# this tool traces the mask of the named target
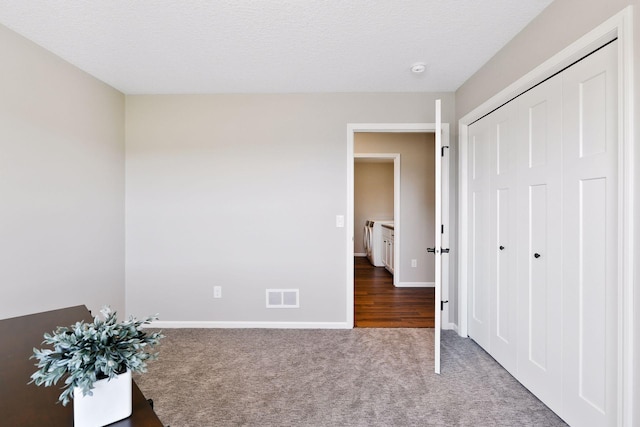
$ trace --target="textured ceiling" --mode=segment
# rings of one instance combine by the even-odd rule
[[[0,0],[0,22],[94,76],[127,94],[204,93],[246,93],[454,91],[553,0],[220,0],[216,1],[168,0]],[[413,75],[409,69],[414,62],[424,62],[428,69],[421,75]]]

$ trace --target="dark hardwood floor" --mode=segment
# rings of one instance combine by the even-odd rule
[[[393,276],[383,267],[375,267],[371,265],[366,257],[355,257],[354,264],[355,287],[354,304],[355,327],[362,327],[393,328],[398,327],[434,327],[434,288],[398,288],[393,286]]]

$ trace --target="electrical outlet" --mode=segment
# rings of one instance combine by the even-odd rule
[[[221,286],[214,286],[213,293],[213,297],[216,298],[222,298],[222,293]]]
[[[417,266],[417,259],[412,259],[411,262],[411,267],[416,268]]]

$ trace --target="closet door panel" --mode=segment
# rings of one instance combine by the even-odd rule
[[[515,375],[516,369],[517,340],[516,319],[517,290],[515,236],[515,167],[517,112],[517,102],[512,102],[502,107],[488,117],[490,130],[491,175],[490,179],[491,195],[490,205],[491,234],[487,251],[491,262],[490,277],[490,319],[491,323],[490,338],[490,354],[510,372]]]
[[[469,336],[485,349],[489,350],[489,301],[490,297],[489,284],[489,260],[487,252],[487,244],[489,237],[489,146],[487,122],[482,120],[473,124],[469,129],[470,147],[470,158],[469,169],[470,182],[469,186],[470,194],[469,207],[470,205],[469,228],[471,239],[469,259],[471,275],[469,290]]]
[[[606,208],[607,198],[606,179],[583,180],[579,184],[579,223],[578,230],[580,242],[579,246],[578,287],[579,296],[577,301],[579,329],[577,338],[580,344],[579,367],[580,395],[599,411],[604,413],[605,407],[606,377],[606,343],[607,334],[606,325],[606,261]],[[595,309],[599,311],[591,313]]]
[[[528,349],[527,361],[545,372],[549,369],[548,350],[549,332],[549,315],[547,303],[551,294],[548,272],[548,246],[547,238],[548,216],[547,185],[534,185],[529,187],[529,224],[528,231],[530,238],[528,263],[525,267],[528,271],[526,286],[529,316],[527,320],[529,341],[527,345]]]
[[[511,248],[511,234],[510,226],[513,216],[511,211],[512,197],[509,188],[500,188],[496,190],[496,197],[497,215],[495,219],[497,223],[496,238],[499,247],[506,248],[496,250],[495,247],[491,249],[498,254],[495,263],[497,272],[495,284],[496,284],[495,337],[507,345],[514,342],[515,338],[512,326],[514,325],[512,314],[513,301],[516,294],[515,289],[515,284],[512,277],[511,278],[514,265],[510,260],[509,253],[503,251]]]
[[[559,75],[548,80],[520,97],[520,113],[518,163],[518,251],[517,255],[518,275],[518,322],[517,378],[553,410],[559,413],[561,406],[561,370],[562,366],[561,303],[562,294],[561,245],[561,184],[562,82]]]
[[[526,108],[527,120],[526,125],[528,130],[528,134],[526,139],[528,152],[527,154],[528,166],[531,171],[543,171],[547,163],[547,155],[549,140],[547,125],[549,121],[549,113],[554,114],[548,110],[554,106],[550,106],[550,100],[545,97],[537,99],[531,96],[528,98],[533,98],[534,102]],[[533,91],[539,91],[534,88]]]
[[[599,426],[617,425],[617,324],[618,279],[617,270],[618,249],[617,228],[618,224],[617,169],[617,43],[613,42],[575,65],[563,73],[564,102],[563,161],[564,227],[563,231],[564,287],[563,309],[564,361],[563,417],[572,425]]]

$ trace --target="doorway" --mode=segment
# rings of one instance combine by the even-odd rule
[[[399,269],[404,265],[399,255],[401,237],[399,233],[401,213],[400,193],[401,163],[400,153],[371,153],[378,147],[393,150],[408,142],[417,153],[404,153],[413,155],[412,161],[407,162],[408,166],[419,169],[425,175],[433,174],[434,165],[432,160],[433,144],[431,135],[416,133],[412,134],[363,133],[356,135],[355,150],[368,150],[364,153],[358,152],[354,154],[354,229],[355,233],[354,254],[354,326],[384,328],[409,327],[433,328],[435,323],[434,312],[435,288],[427,286],[399,286]],[[405,196],[412,197],[413,192],[426,193],[417,185],[411,185]],[[424,180],[421,176],[415,177],[415,172],[406,181]],[[433,186],[433,177],[429,177],[423,186]],[[433,224],[427,222],[427,230],[433,229]],[[413,217],[427,217],[417,212]],[[420,154],[426,158],[420,160]],[[413,264],[418,265],[417,258]],[[426,257],[428,262],[432,257]]]
[[[355,289],[354,276],[355,271],[354,264],[354,244],[356,235],[354,227],[361,227],[354,223],[354,165],[355,151],[360,151],[356,146],[355,141],[361,133],[375,134],[373,136],[384,137],[379,134],[426,134],[430,137],[435,134],[435,124],[356,124],[348,126],[348,178],[347,243],[348,266],[347,299],[347,322],[355,326],[354,311],[354,293]],[[427,253],[427,247],[432,246],[436,227],[432,219],[429,227],[431,238],[414,232],[407,234],[407,216],[394,215],[395,231],[395,239],[400,240],[394,242],[395,263],[393,269],[394,273],[393,278],[394,285],[393,289],[433,287],[433,278],[427,279],[425,275],[416,274],[421,268],[425,269],[429,264],[434,265],[433,255]],[[410,250],[402,249],[414,239],[419,249]],[[445,123],[442,134],[446,145],[448,145],[448,127]],[[444,320],[443,327],[448,328],[448,313],[445,305],[445,309],[442,313]],[[422,216],[414,214],[412,220],[425,222],[427,213]],[[444,215],[443,228],[448,236],[448,215]],[[443,288],[443,299],[448,299],[448,281]],[[396,151],[392,148],[384,150],[368,150],[372,152],[382,152]],[[435,304],[432,299],[426,303],[435,309]],[[432,144],[429,152],[433,158],[435,156]],[[448,190],[448,178],[442,185]],[[444,270],[447,279],[448,264]],[[411,202],[416,200],[420,197],[412,197]],[[407,156],[407,162],[412,159],[412,156]],[[392,276],[388,276],[386,280],[390,282]],[[443,174],[448,176],[448,168]],[[398,192],[406,192],[399,187]],[[366,154],[358,153],[359,157]],[[363,266],[359,265],[360,273]],[[432,190],[436,187],[432,184]],[[429,214],[433,217],[433,211]],[[404,158],[402,160],[404,169]],[[427,167],[425,163],[423,170]]]
[[[399,260],[401,236],[399,232],[401,214],[400,191],[401,166],[399,153],[367,153],[354,153],[354,255],[364,257],[374,266],[386,268],[391,274],[393,286],[398,286],[399,271],[394,271],[394,265],[402,266],[400,262],[393,262]],[[394,239],[382,237],[387,234],[392,235]],[[369,134],[361,134],[357,137],[365,136]]]

